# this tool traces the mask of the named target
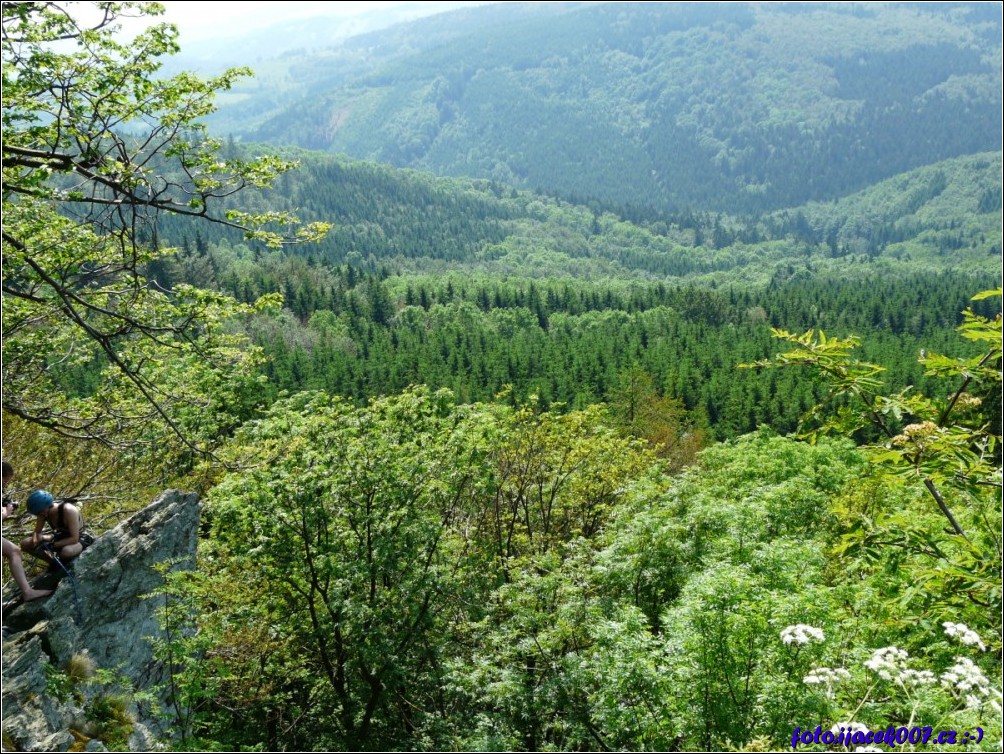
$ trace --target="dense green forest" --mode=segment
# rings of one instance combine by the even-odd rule
[[[932,387],[916,357],[922,347],[962,354],[953,332],[972,292],[994,285],[1000,257],[999,154],[961,158],[912,172],[830,205],[813,205],[755,218],[710,213],[674,215],[652,213],[633,222],[596,207],[579,207],[531,193],[511,192],[494,183],[443,180],[304,153],[301,171],[281,178],[281,194],[307,218],[333,218],[335,227],[323,242],[290,253],[252,251],[236,233],[172,221],[158,224],[161,242],[180,245],[179,255],[157,266],[155,277],[166,288],[179,281],[220,289],[248,304],[269,293],[283,294],[284,312],[259,316],[248,332],[270,357],[264,365],[270,392],[318,387],[361,401],[419,384],[450,388],[463,400],[489,400],[506,390],[512,401],[537,400],[577,408],[613,399],[625,374],[638,367],[650,376],[655,394],[676,400],[720,440],[769,424],[782,433],[794,430],[799,417],[822,396],[819,386],[793,374],[737,372],[734,365],[772,354],[771,327],[864,336],[864,357],[886,363],[892,387]]]
[[[664,213],[650,207],[618,208],[595,202],[583,206],[488,181],[434,179],[425,174],[291,150],[285,156],[302,164],[298,172],[281,176],[276,191],[267,197],[269,206],[296,212],[310,220],[326,219],[335,226],[321,243],[294,248],[293,253],[332,265],[347,263],[372,270],[385,263],[410,272],[481,271],[497,276],[517,275],[570,278],[698,279],[711,284],[771,282],[772,277],[824,270],[854,275],[864,263],[878,261],[895,270],[993,269],[1000,263],[1001,152],[975,154],[916,169],[830,203],[813,203],[761,215],[703,212]],[[238,244],[241,233],[219,226],[194,227],[186,218],[164,217],[145,235],[148,240],[185,248],[225,239]],[[232,157],[257,154],[230,141],[224,151]],[[245,194],[240,207],[263,206],[267,198]]]
[[[1001,749],[1001,18],[982,4],[508,4],[474,8],[357,38],[318,57],[303,49],[266,63],[261,83],[239,85],[239,70],[208,79],[160,75],[177,33],[159,25],[125,42],[115,23],[130,7],[102,3],[85,12],[51,3],[3,4],[3,454],[31,484],[78,501],[96,534],[171,486],[198,491],[205,501],[195,570],[164,566],[159,629],[148,636],[165,671],[157,687],[127,686],[110,667],[85,680],[71,667],[47,667],[48,686],[80,699],[120,700],[113,749],[143,720],[169,750],[829,750],[884,745],[873,733],[891,731],[899,750],[927,750],[918,737],[956,730],[966,749]],[[216,137],[202,126],[217,91],[228,99]],[[347,150],[391,165],[303,150],[302,145]],[[91,724],[112,713],[81,701]],[[279,80],[268,102],[251,94]],[[104,695],[73,695],[88,683]]]
[[[758,212],[840,197],[910,169],[960,155],[999,149],[1001,124],[1001,16],[989,3],[902,3],[859,5],[843,3],[526,3],[457,11],[331,45],[291,51],[261,64],[262,78],[232,94],[214,123],[220,130],[279,145],[294,144],[444,174],[487,178],[583,202],[597,200],[623,206]]]
[[[720,438],[752,430],[764,423],[786,432],[794,429],[799,416],[821,397],[818,386],[794,374],[736,372],[735,365],[772,354],[771,326],[800,331],[818,326],[833,334],[865,334],[864,357],[886,363],[892,386],[931,386],[916,356],[925,347],[964,355],[952,332],[961,312],[973,290],[993,284],[994,276],[947,272],[890,276],[874,271],[846,279],[823,275],[788,280],[761,287],[708,288],[679,283],[581,283],[549,279],[411,275],[358,271],[349,265],[333,268],[280,254],[256,264],[249,249],[224,243],[177,258],[179,266],[208,276],[230,294],[249,302],[270,291],[282,292],[287,306],[280,312],[260,315],[246,326],[251,337],[269,357],[263,367],[270,380],[265,392],[321,388],[362,401],[416,384],[449,387],[464,400],[489,400],[506,389],[517,402],[535,394],[546,406],[557,401],[576,408],[613,398],[625,371],[638,366],[654,378],[654,390],[698,412]]]

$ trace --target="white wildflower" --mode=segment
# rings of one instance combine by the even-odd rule
[[[1002,709],[1002,691],[991,686],[989,680],[977,666],[969,658],[957,657],[956,664],[943,673],[941,677],[943,685],[952,691],[959,699],[964,701],[966,709],[977,710],[988,709],[995,714],[1000,714]]]
[[[900,676],[900,681],[906,686],[910,686],[933,685],[938,680],[932,671],[924,670],[919,671],[911,669],[904,669]]]
[[[870,659],[864,663],[865,667],[877,674],[880,678],[890,681],[899,681],[906,667],[906,662],[909,653],[894,646],[889,646],[875,651]]]
[[[786,645],[796,644],[799,645],[804,645],[814,641],[823,642],[825,638],[823,631],[818,628],[803,624],[797,624],[785,628],[780,635],[781,641]]]
[[[808,675],[803,678],[803,683],[810,685],[826,685],[826,696],[833,698],[833,685],[842,681],[849,679],[851,674],[847,670],[842,668],[832,669],[825,667],[812,669]]]
[[[807,684],[830,684],[842,681],[850,678],[850,672],[843,668],[833,669],[826,667],[821,667],[812,670],[809,675],[804,678],[803,682]]]
[[[976,646],[982,651],[986,651],[986,647],[979,635],[964,624],[947,621],[943,623],[945,634],[950,637],[958,639],[962,644],[970,646]]]
[[[970,692],[978,692],[983,698],[990,694],[990,682],[980,669],[970,659],[963,657],[956,657],[956,664],[942,674],[942,682],[947,687],[963,694]]]
[[[831,731],[836,735],[839,735],[848,731],[852,734],[856,732],[860,732],[865,733],[869,732],[870,728],[862,723],[850,721],[836,723],[831,727]]]

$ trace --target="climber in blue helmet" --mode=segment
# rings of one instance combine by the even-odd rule
[[[35,589],[29,582],[23,565],[21,549],[3,537],[2,542],[3,557],[7,559],[10,570],[21,592],[22,600],[26,602],[52,595],[52,590],[42,589]],[[7,490],[14,477],[14,468],[8,461],[4,460],[2,466],[3,507],[2,516],[4,521],[13,515],[18,503],[7,498]]]
[[[93,540],[84,530],[83,518],[78,508],[69,502],[56,503],[52,495],[45,490],[36,490],[29,495],[27,501],[28,510],[36,516],[36,523],[33,533],[22,542],[22,550],[53,563],[53,554],[64,564],[78,556]],[[50,533],[42,534],[46,522],[51,529]]]

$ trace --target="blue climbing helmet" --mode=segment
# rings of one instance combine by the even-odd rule
[[[34,515],[38,515],[42,513],[52,505],[54,501],[53,496],[48,492],[44,490],[35,490],[27,497],[27,506],[30,512]]]

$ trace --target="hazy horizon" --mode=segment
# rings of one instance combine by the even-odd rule
[[[162,3],[167,11],[159,19],[177,25],[183,47],[186,42],[214,40],[226,40],[269,28],[285,21],[317,18],[355,20],[365,17],[367,21],[365,32],[382,28],[373,21],[383,15],[386,19],[386,25],[450,11],[462,7],[482,5],[489,3],[474,1],[391,0],[387,2],[325,2],[305,0],[278,4],[259,0],[243,3],[237,15],[233,4],[215,0],[195,4],[169,0]]]

